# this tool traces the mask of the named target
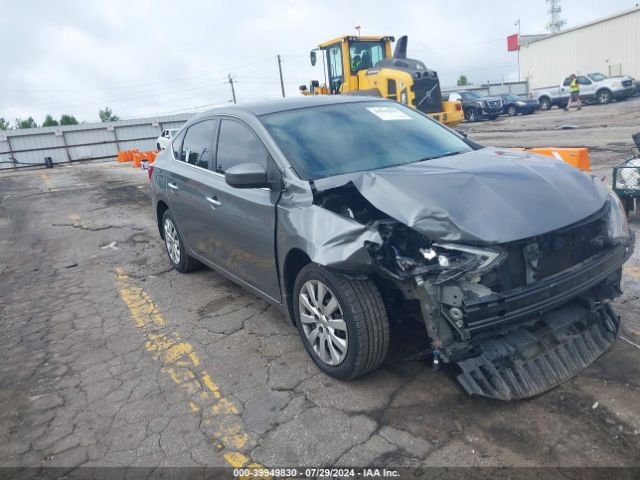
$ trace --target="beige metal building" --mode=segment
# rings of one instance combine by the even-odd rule
[[[520,36],[520,73],[522,79],[528,79],[530,88],[538,88],[558,84],[561,78],[571,73],[583,73],[599,72],[609,76],[628,75],[640,80],[640,8],[636,7],[611,16],[545,36]]]

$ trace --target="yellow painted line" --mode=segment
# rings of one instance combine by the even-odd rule
[[[162,366],[162,372],[184,391],[186,404],[191,411],[202,415],[203,422],[214,437],[216,449],[221,452],[228,465],[234,468],[263,469],[260,464],[253,463],[243,451],[249,442],[249,437],[237,407],[232,400],[225,398],[212,377],[204,370],[201,362],[192,345],[184,340],[174,331],[168,331],[166,323],[159,310],[148,295],[139,287],[131,283],[129,277],[119,268],[115,271],[120,297],[126,305],[136,326],[146,336],[145,347]]]
[[[623,269],[623,273],[637,278],[640,278],[640,267],[632,266],[624,266]]]
[[[48,174],[44,173],[45,172],[40,172],[40,174],[39,174],[41,178],[47,187],[47,188],[51,189],[55,188],[53,184],[49,178]]]

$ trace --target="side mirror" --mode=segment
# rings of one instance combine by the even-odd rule
[[[316,51],[311,51],[310,54],[310,61],[312,66],[315,66],[317,61]]]
[[[225,180],[227,184],[235,188],[268,188],[269,186],[268,178],[266,169],[262,166],[256,163],[244,163],[229,168],[225,173]]]

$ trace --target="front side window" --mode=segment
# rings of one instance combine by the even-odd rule
[[[571,84],[572,80],[570,77],[566,77],[568,78],[565,78],[563,82],[563,86],[569,86]]]
[[[262,166],[266,169],[267,165],[268,152],[256,134],[243,124],[233,120],[223,119],[221,123],[218,143],[216,167],[216,172],[223,173],[231,167],[235,165],[246,163],[256,163]]]
[[[309,180],[341,174],[379,169],[447,156],[473,150],[462,139],[435,121],[412,109],[391,101],[364,101],[359,102],[334,104],[267,114],[260,117],[298,175],[301,179]]]
[[[215,120],[206,120],[193,125],[188,128],[183,142],[181,160],[193,165],[203,168],[208,169],[210,161],[212,158],[212,146],[215,130]]]
[[[344,80],[341,48],[341,44],[337,44],[327,49],[327,55],[329,75],[329,86],[331,93],[335,94],[339,93],[342,84]]]
[[[349,47],[351,66],[352,73],[354,73],[360,70],[364,70],[372,68],[378,62],[384,58],[384,42],[382,41],[375,42],[367,41],[352,41]]]

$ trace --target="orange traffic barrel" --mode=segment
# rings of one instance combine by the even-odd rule
[[[566,148],[543,147],[539,148],[530,148],[526,150],[531,152],[561,160],[583,171],[590,172],[590,162],[588,149],[584,147],[574,148]]]

